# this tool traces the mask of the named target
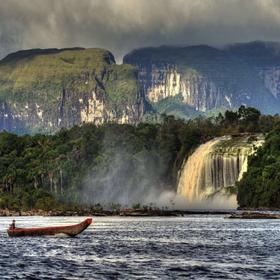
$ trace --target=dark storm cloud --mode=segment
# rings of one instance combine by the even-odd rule
[[[99,47],[109,49],[119,58],[124,54],[134,48],[149,45],[176,44],[204,44],[219,45],[234,42],[257,40],[267,40],[280,41],[280,0],[134,0],[0,0],[0,55],[22,48],[68,47],[72,46]]]

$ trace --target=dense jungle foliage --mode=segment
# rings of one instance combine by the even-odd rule
[[[277,127],[267,135],[264,146],[253,156],[249,160],[249,165],[248,172],[244,175],[242,179],[238,184],[238,202],[241,207],[258,208],[280,208],[280,127],[278,124]]]
[[[254,197],[255,189],[270,192],[261,181],[269,182],[273,193],[278,191],[277,163],[279,166],[280,142],[280,116],[263,116],[257,109],[241,106],[237,112],[226,111],[224,115],[220,114],[216,117],[208,118],[199,118],[187,121],[180,120],[170,116],[162,116],[162,122],[158,124],[141,123],[136,126],[129,125],[107,124],[98,127],[92,124],[85,124],[68,130],[64,129],[54,135],[29,135],[19,136],[4,131],[0,133],[0,208],[18,209],[27,210],[33,208],[48,210],[63,207],[68,204],[77,205],[84,203],[91,203],[90,196],[82,197],[84,186],[102,192],[103,187],[108,183],[105,179],[108,173],[116,188],[126,189],[127,185],[136,187],[146,178],[152,178],[153,184],[165,189],[175,189],[178,171],[185,157],[200,144],[214,137],[227,134],[252,133],[261,132],[266,133],[276,129],[269,136],[265,147],[258,156],[250,161],[252,165],[244,180],[239,184],[243,186],[239,196],[242,205],[247,205],[256,200],[244,192],[248,190]],[[268,164],[269,168],[260,169],[262,164]],[[150,181],[146,183],[149,188]]]

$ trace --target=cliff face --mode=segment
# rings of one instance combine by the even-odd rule
[[[63,127],[67,128],[89,122],[100,124],[108,122],[125,123],[133,124],[141,121],[145,111],[150,110],[155,112],[175,115],[181,118],[189,118],[208,111],[222,110],[226,108],[233,109],[237,108],[241,105],[256,107],[264,113],[280,113],[280,44],[255,42],[254,43],[233,45],[223,49],[218,49],[206,46],[148,48],[136,50],[125,56],[123,65],[116,65],[112,54],[108,51],[100,49],[56,49],[20,51],[9,55],[0,62],[0,129],[22,133],[33,133],[40,132],[51,133]]]
[[[144,99],[140,92],[137,79],[137,71],[132,65],[116,65],[113,56],[110,52],[100,49],[77,49],[53,50],[39,50],[21,51],[8,56],[0,62],[0,129],[18,132],[53,132],[63,127],[67,128],[89,122],[100,124],[107,122],[128,123],[137,123],[144,113]]]
[[[219,88],[210,80],[207,77],[193,71],[186,73],[182,73],[178,66],[172,62],[156,62],[147,67],[142,64],[137,65],[139,68],[139,81],[141,86],[144,90],[146,97],[150,102],[155,103],[170,97],[174,97],[178,95],[182,95],[182,101],[200,111],[205,111],[217,107],[226,106],[231,101],[228,99],[223,99]]]
[[[269,67],[260,62],[258,65],[247,62],[248,54],[244,55],[246,59],[239,54],[234,52],[234,48],[221,50],[206,46],[183,47],[170,47],[148,48],[136,50],[132,52],[124,57],[124,62],[135,65],[139,70],[139,81],[144,93],[148,100],[155,104],[160,101],[178,95],[182,96],[182,103],[189,106],[198,111],[218,110],[224,108],[237,108],[242,104],[255,107],[266,113],[275,113],[280,111],[280,105],[278,91],[280,88],[280,66]]]
[[[263,67],[259,69],[259,74],[264,83],[264,85],[272,94],[275,98],[279,99],[280,97],[280,65],[278,66]]]
[[[139,76],[139,80],[146,94],[147,99],[152,103],[156,103],[169,97],[174,97],[181,94],[183,103],[187,104],[195,108],[195,110],[206,112],[204,111],[214,108],[228,105],[231,106],[229,98],[223,98],[222,93],[215,83],[207,78],[207,77],[193,71],[186,73],[182,73],[177,65],[173,63],[153,63],[148,71],[142,64],[139,68],[140,71]]]
[[[265,87],[276,99],[280,99],[280,44],[273,42],[264,42],[259,41],[255,42],[240,44],[236,44],[228,47],[228,51],[233,55],[246,62],[251,67],[257,71]]]

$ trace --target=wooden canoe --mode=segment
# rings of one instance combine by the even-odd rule
[[[46,227],[42,228],[20,228],[8,229],[7,232],[10,237],[15,237],[32,236],[36,237],[37,236],[47,236],[62,235],[66,235],[72,237],[73,237],[82,232],[92,223],[92,218],[87,218],[87,219],[80,223],[75,225],[65,226]]]

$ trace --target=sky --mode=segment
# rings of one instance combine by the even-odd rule
[[[9,53],[21,49],[58,47],[57,48],[80,46],[85,47],[100,47],[110,50],[114,55],[117,61],[121,62],[124,55],[133,49],[146,46],[207,44],[215,46],[219,46],[236,42],[244,42],[257,40],[280,41],[280,0],[0,0],[0,58]]]

